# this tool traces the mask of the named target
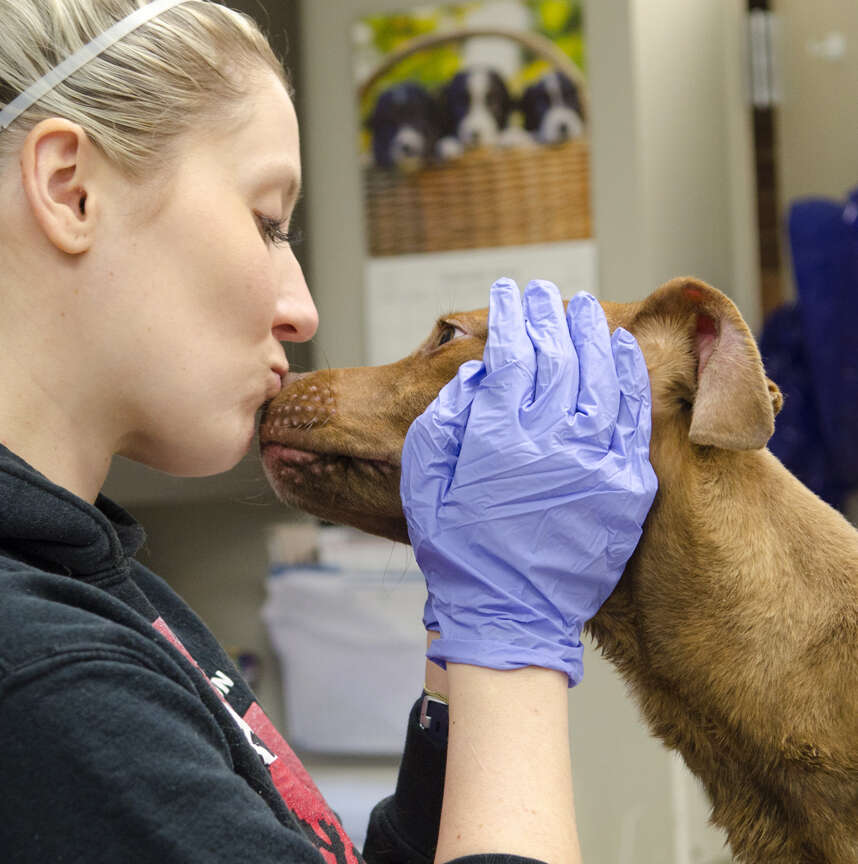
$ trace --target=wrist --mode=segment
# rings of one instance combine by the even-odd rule
[[[458,702],[458,707],[477,704],[481,707],[491,707],[495,703],[499,705],[513,700],[517,704],[538,703],[539,699],[552,698],[562,707],[561,711],[566,711],[568,696],[568,687],[565,673],[554,669],[535,666],[528,666],[516,669],[498,669],[450,661],[447,671],[449,703]]]
[[[437,861],[486,851],[487,842],[512,854],[565,864],[580,859],[574,823],[568,723],[568,691],[566,675],[551,669],[532,667],[506,671],[449,662],[448,671],[450,693],[449,736],[446,780]]]

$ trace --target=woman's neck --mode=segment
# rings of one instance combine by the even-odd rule
[[[53,482],[91,503],[95,501],[109,470],[113,451],[99,426],[97,412],[88,410],[82,392],[77,388],[72,370],[50,370],[22,362],[21,358],[26,356],[19,347],[10,345],[3,334],[7,360],[0,375],[0,442]]]

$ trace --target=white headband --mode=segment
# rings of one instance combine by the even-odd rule
[[[122,38],[163,12],[189,0],[154,0],[138,9],[110,27],[76,52],[56,66],[33,84],[0,111],[0,134],[4,131],[24,112],[60,83]]]

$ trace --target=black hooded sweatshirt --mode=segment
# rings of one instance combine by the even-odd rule
[[[0,444],[0,828],[0,859],[11,864],[154,864],[250,862],[270,864],[432,864],[440,815],[446,747],[417,724],[419,699],[407,720],[406,742],[396,793],[373,808],[364,853],[357,851],[292,750],[270,722],[257,700],[211,632],[171,588],[134,558],[144,540],[144,531],[127,512],[102,495],[92,505],[53,483]],[[532,860],[497,854],[460,858],[456,864],[527,864]]]

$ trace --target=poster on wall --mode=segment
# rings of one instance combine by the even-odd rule
[[[595,292],[595,245],[592,239],[590,198],[589,103],[582,0],[471,0],[411,7],[401,11],[364,15],[352,27],[354,81],[360,125],[356,135],[362,186],[367,260],[367,343],[375,353],[367,361],[384,363],[402,349],[412,350],[431,318],[445,306],[486,305],[490,283],[499,276],[554,279],[566,297],[581,289]],[[376,332],[376,325],[396,316],[400,345],[392,345],[390,332]]]

